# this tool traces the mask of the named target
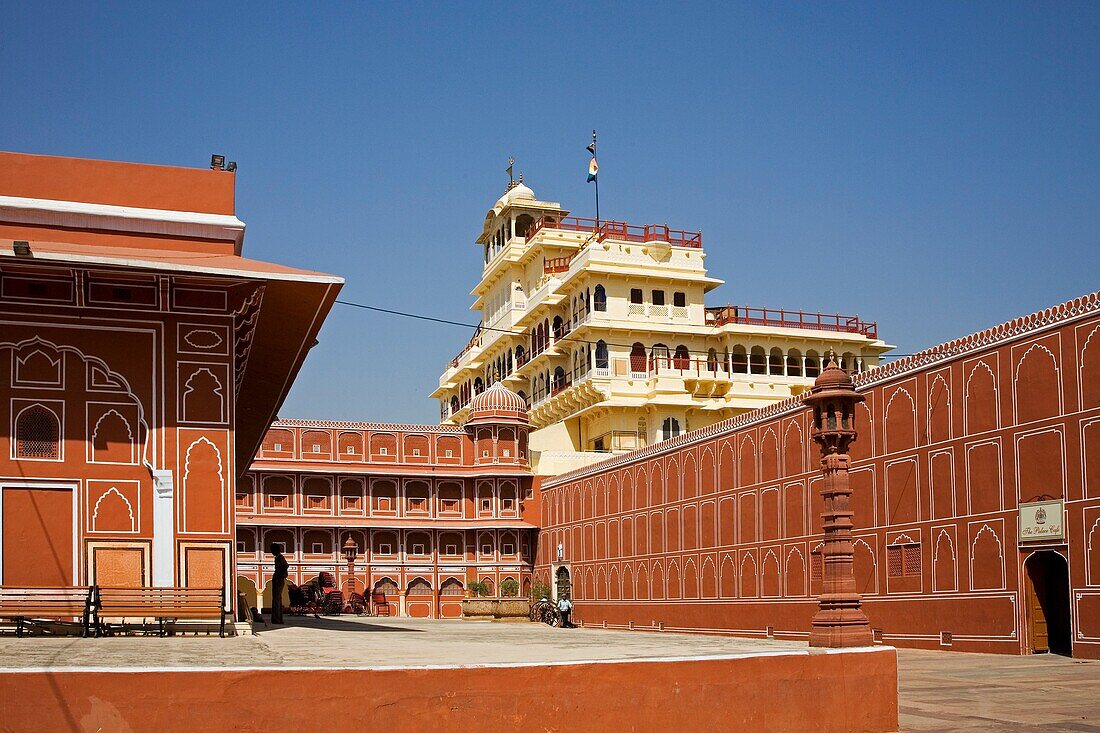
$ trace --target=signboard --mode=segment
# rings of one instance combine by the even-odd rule
[[[1019,506],[1019,542],[1028,542],[1061,540],[1065,538],[1063,503],[1063,499],[1051,499],[1039,501],[1022,503]]]

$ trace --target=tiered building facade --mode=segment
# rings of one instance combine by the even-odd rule
[[[301,583],[328,571],[345,591],[381,590],[398,615],[450,619],[461,615],[461,600],[472,582],[483,581],[492,595],[527,595],[531,584],[538,521],[528,460],[526,404],[499,383],[474,399],[465,428],[446,425],[396,425],[293,420],[277,421],[267,433],[254,463],[239,483],[235,504],[238,584],[253,607],[270,606],[271,546],[278,542],[291,565],[290,582]],[[359,550],[351,571],[342,552],[349,536]]]
[[[891,347],[878,338],[876,325],[854,317],[773,309],[705,306],[705,295],[723,282],[707,275],[701,232],[677,231],[663,225],[634,226],[620,221],[571,218],[558,203],[537,200],[531,189],[522,184],[511,186],[486,215],[478,243],[483,247],[484,267],[472,308],[482,313],[482,324],[466,347],[448,364],[433,395],[440,401],[442,422],[462,425],[473,397],[499,379],[531,403],[532,451],[540,457],[539,474],[550,475],[569,466],[600,459],[600,453],[634,450],[795,395],[807,389],[821,369],[823,357],[832,350],[849,371],[860,372],[877,364],[880,355]]]

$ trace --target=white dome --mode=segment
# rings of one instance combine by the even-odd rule
[[[518,200],[535,200],[534,191],[522,183],[519,183],[507,192],[503,198],[506,202],[512,202]]]

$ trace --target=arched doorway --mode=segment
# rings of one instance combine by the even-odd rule
[[[1029,652],[1034,653],[1048,653],[1072,655],[1070,596],[1067,560],[1056,551],[1040,551],[1032,554],[1025,560],[1025,611],[1027,620]]]
[[[571,589],[571,581],[569,569],[564,566],[560,566],[556,573],[556,598],[572,598]]]

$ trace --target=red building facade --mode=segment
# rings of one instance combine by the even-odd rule
[[[40,586],[85,584],[226,587],[232,599],[235,478],[246,468],[300,366],[341,284],[341,279],[241,258],[244,224],[234,215],[234,176],[231,172],[0,153],[0,426],[0,584]]]
[[[1050,650],[1100,658],[1100,294],[1093,294],[854,376],[857,388],[867,400],[857,410],[859,437],[851,448],[856,578],[876,639],[895,645],[1010,653]],[[546,481],[540,496],[543,525],[536,570],[544,579],[569,579],[581,619],[614,627],[682,629],[805,639],[820,591],[822,526],[818,452],[809,439],[809,412],[798,398]]]
[[[461,601],[472,582],[485,581],[491,595],[527,594],[532,578],[537,518],[527,451],[527,409],[522,399],[498,383],[474,398],[466,426],[403,425],[292,420],[277,421],[267,433],[250,472],[239,482],[235,501],[237,581],[252,606],[270,606],[271,545],[279,542],[290,564],[290,582],[299,584],[326,572],[333,574],[342,589],[362,592],[365,586],[385,593],[395,613],[414,617],[451,618],[461,616]],[[342,548],[350,535],[358,549],[352,584]]]

